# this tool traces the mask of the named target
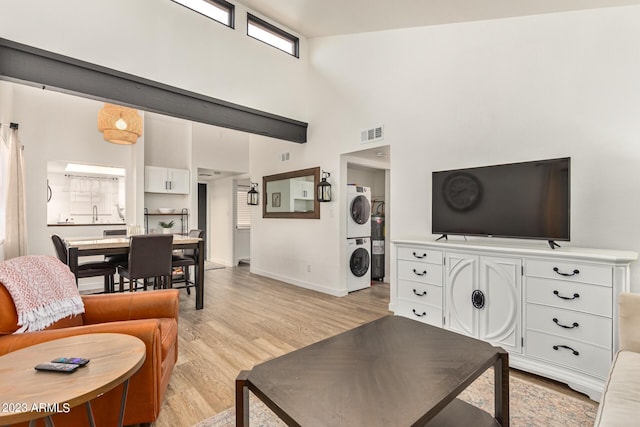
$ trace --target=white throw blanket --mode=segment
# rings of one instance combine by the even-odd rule
[[[44,329],[56,321],[69,316],[84,313],[84,306],[78,291],[74,276],[66,264],[51,256],[39,255],[32,255],[14,258],[0,263],[0,281],[6,288],[13,299],[18,316],[18,325],[21,326],[15,333],[30,332]]]

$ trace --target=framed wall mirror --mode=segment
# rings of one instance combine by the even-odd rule
[[[272,175],[263,177],[263,218],[295,218],[320,219],[320,204],[317,200],[316,195],[316,191],[320,178],[320,167],[306,169]]]

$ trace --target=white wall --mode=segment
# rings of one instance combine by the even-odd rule
[[[311,42],[313,79],[311,122],[313,126],[309,146],[321,143],[332,153],[358,149],[359,130],[380,124],[385,125],[385,142],[391,145],[392,236],[430,236],[430,173],[434,170],[566,156],[572,156],[571,242],[565,245],[640,251],[640,228],[635,217],[640,208],[640,180],[634,178],[640,161],[640,48],[640,7],[633,6],[343,36],[315,39]],[[640,272],[636,263],[632,268],[632,288],[640,292]],[[336,246],[335,239],[324,239],[317,245],[327,250]]]
[[[174,208],[177,212],[181,212],[183,208],[189,209],[188,225],[187,230],[195,227],[197,220],[197,212],[191,207],[198,205],[193,200],[197,200],[197,186],[194,175],[198,172],[191,167],[192,139],[192,122],[170,117],[147,112],[144,113],[145,123],[144,130],[145,142],[144,165],[189,170],[191,183],[190,194],[174,194],[144,193],[144,205],[151,214],[161,207]],[[174,220],[173,232],[182,232],[180,218],[179,216],[163,217],[150,216],[148,220],[149,231],[161,232],[158,222],[163,221],[167,222]]]
[[[249,172],[249,134],[229,129],[197,123],[192,123],[192,173],[197,174],[199,168],[239,174],[245,174]],[[247,249],[242,251],[242,257],[249,258],[248,232],[240,234],[246,237],[247,243],[234,249],[234,238],[228,239],[229,230],[238,232],[225,214],[227,206],[231,206],[235,201],[235,191],[228,191],[229,181],[225,179],[223,185],[216,180],[209,181],[208,194],[214,189],[215,199],[210,194],[208,206],[209,211],[207,236],[204,236],[208,246],[208,258],[217,257],[217,261],[226,265],[236,265],[234,258],[238,259],[237,253],[240,248]],[[192,219],[193,229],[197,224],[197,196],[193,196],[192,201]],[[197,195],[197,183],[194,183],[194,195]],[[220,185],[224,186],[225,190],[221,191]],[[227,231],[223,227],[230,227]],[[219,239],[222,233],[224,238]]]
[[[0,138],[4,138],[5,141],[8,142],[9,134],[9,125],[13,112],[13,87],[8,83],[0,80],[0,122],[3,126],[0,126]],[[0,224],[0,261],[4,261],[4,253],[5,225],[3,220]],[[2,182],[0,185],[0,195],[4,194],[3,184],[6,185],[6,182]],[[0,174],[0,175],[4,181],[6,181],[5,174],[4,169]],[[0,208],[0,215],[5,216],[5,208]],[[2,161],[8,161],[8,159],[2,159]],[[4,168],[4,162],[1,166]]]
[[[228,266],[232,266],[235,264],[234,257],[234,227],[235,223],[234,219],[235,187],[233,178],[225,178],[216,180],[210,182],[208,187],[209,207],[209,248],[208,259],[215,262]]]
[[[0,36],[205,94],[309,122],[308,144],[297,145],[255,135],[250,136],[250,176],[257,183],[264,175],[317,166],[331,172],[335,202],[321,204],[321,220],[261,219],[261,206],[253,207],[251,270],[337,295],[344,292],[344,191],[346,168],[339,155],[360,150],[360,130],[385,125],[385,144],[391,144],[392,237],[430,235],[430,174],[432,170],[564,156],[572,156],[572,245],[640,250],[640,231],[635,218],[640,206],[640,180],[634,179],[640,155],[637,142],[640,137],[640,60],[638,53],[640,6],[632,6],[321,38],[308,43],[302,37],[300,61],[244,36],[244,10],[238,5],[236,31],[218,25],[169,1],[98,1],[64,0],[57,2],[11,0],[4,2]],[[640,292],[640,272],[636,263],[632,270],[632,288]],[[280,162],[280,152],[291,152],[291,161]],[[21,122],[22,138],[31,136]],[[47,133],[44,128],[37,130],[44,141]],[[425,186],[421,195],[414,189]]]
[[[235,31],[169,0],[63,0],[52,2],[44,0],[3,0],[0,21],[0,37],[72,57],[202,94],[303,121],[307,120],[307,47],[305,37],[300,37],[301,59],[296,58],[250,37],[246,36],[246,8],[237,3],[235,12],[236,20]]]
[[[11,121],[19,123],[19,136],[24,148],[26,175],[28,248],[30,254],[55,254],[49,235],[55,233],[65,237],[89,237],[102,234],[102,228],[94,226],[47,226],[47,161],[65,161],[121,167],[125,169],[127,206],[125,214],[128,223],[142,223],[142,188],[136,181],[136,170],[143,158],[144,146],[144,137],[140,137],[137,144],[130,146],[119,145],[106,142],[97,128],[97,115],[103,104],[95,101],[20,85],[12,85],[13,95],[13,112]]]
[[[0,123],[7,127],[11,119],[13,107],[13,86],[9,83],[4,81],[0,81]],[[6,131],[3,131],[3,134],[6,134]]]
[[[0,30],[0,37],[44,49],[217,98],[300,120],[306,120],[307,76],[306,40],[300,36],[301,58],[295,58],[246,36],[246,7],[236,5],[236,29],[230,29],[168,0],[141,0],[133,2],[122,0],[95,0],[90,2],[71,0],[57,2],[8,0],[3,3]],[[192,173],[193,195],[197,185],[197,167],[248,172],[248,135],[237,132],[207,129],[203,124],[193,128],[193,153],[188,154],[193,161]],[[139,167],[130,174],[139,187],[138,192],[142,195],[144,157],[141,152],[136,161]],[[147,153],[149,161],[163,163],[175,161],[171,155],[151,149]],[[203,136],[209,142],[211,133],[218,133],[217,138],[225,143],[213,146],[197,145]],[[141,223],[145,198],[141,196],[136,203],[141,216],[131,222]],[[214,146],[220,148],[225,144],[233,152],[231,157],[213,150]],[[151,194],[145,202],[159,206],[166,203]],[[197,212],[196,197],[188,197],[191,213]],[[191,215],[190,226],[196,226],[197,216]],[[95,125],[95,115],[88,123]],[[187,202],[175,201],[180,207]],[[182,159],[182,152],[177,152],[177,158]],[[246,157],[239,161],[242,151]],[[188,144],[180,138],[179,144]],[[185,132],[191,132],[191,124]]]
[[[209,245],[210,251],[207,259],[228,266],[236,266],[240,259],[249,259],[251,255],[250,250],[250,235],[252,230],[247,229],[237,230],[236,225],[236,195],[238,180],[235,176],[210,181],[208,186],[209,200]]]
[[[340,248],[337,236],[340,224],[338,211],[340,207],[337,202],[320,203],[321,219],[294,219],[262,218],[262,199],[259,206],[252,207],[251,249],[251,272],[263,275],[305,287],[336,295],[346,295],[346,285],[340,282]],[[262,176],[319,166],[323,169],[332,172],[330,182],[335,185],[334,173],[339,176],[340,159],[328,141],[318,141],[300,145],[295,145],[265,137],[251,135],[250,171],[251,181],[260,183],[259,189],[261,198],[263,193]],[[282,152],[290,152],[290,160],[282,162],[281,157]],[[310,126],[309,135],[313,135],[315,126]],[[329,152],[324,152],[325,146],[329,146]]]
[[[96,129],[97,114],[103,103],[74,96],[47,91],[12,83],[0,82],[0,97],[8,121],[20,123],[20,138],[25,147],[25,162],[27,166],[27,196],[29,252],[55,255],[49,235],[55,233],[65,237],[90,237],[101,235],[103,227],[58,226],[47,227],[46,183],[48,162],[61,160],[122,167],[126,169],[126,224],[144,224],[143,207],[152,212],[159,207],[190,208],[189,228],[197,228],[197,165],[209,169],[233,168],[247,173],[249,166],[249,139],[248,134],[141,111],[144,121],[143,136],[134,147],[107,143]],[[191,170],[192,192],[188,195],[171,195],[143,193],[144,164]],[[155,230],[160,217],[150,217],[149,228]],[[179,217],[175,217],[174,231],[179,232]],[[233,253],[232,241],[224,251]],[[227,197],[233,200],[231,191]]]
[[[236,229],[234,234],[235,238],[234,245],[234,266],[238,264],[241,260],[250,260],[251,253],[250,252],[250,229]]]
[[[354,166],[348,166],[347,173],[347,183],[362,186],[369,187],[371,191],[371,197],[372,201],[385,201],[385,169],[376,169]]]
[[[145,121],[144,132],[145,140],[150,144],[145,147],[145,165],[173,168],[185,169],[191,167],[192,135],[192,126],[190,121],[180,119],[152,113],[146,112],[144,114]]]
[[[248,173],[249,169],[249,134],[229,129],[198,123],[192,123],[193,152],[191,161],[194,168],[201,168],[214,169],[220,171],[242,173]]]
[[[239,264],[240,260],[249,260],[251,256],[250,238],[251,232],[250,228],[237,228],[238,203],[234,204],[233,216],[234,228],[234,266]],[[234,180],[234,195],[241,189],[244,194],[246,188],[249,188],[251,183],[249,180],[242,178],[238,178]],[[246,203],[246,197],[239,203]]]
[[[12,110],[11,121],[19,122],[21,140],[25,146],[25,160],[28,171],[27,175],[29,246],[30,253],[54,254],[49,234],[56,233],[64,237],[90,237],[102,234],[102,227],[82,227],[76,226],[46,227],[47,207],[46,198],[47,162],[61,160],[125,167],[127,175],[127,208],[127,223],[144,224],[143,206],[152,212],[159,207],[190,208],[189,228],[197,228],[197,187],[196,164],[209,169],[227,165],[249,171],[248,135],[207,125],[196,124],[192,138],[192,122],[149,113],[142,113],[145,120],[143,136],[135,146],[125,146],[106,143],[95,126],[97,114],[103,103],[77,97],[4,82],[0,82],[3,88],[2,97],[4,103],[8,99]],[[190,195],[168,195],[143,192],[144,164],[186,169],[190,169],[194,188]],[[150,217],[149,226],[151,230],[157,229],[158,217]],[[175,217],[176,222],[175,231],[179,230],[179,218]],[[233,248],[230,242],[227,252],[232,253]]]
[[[251,177],[320,165],[330,172],[337,200],[321,206],[321,220],[278,220],[257,218],[252,229],[252,271],[334,294],[344,293],[343,211],[346,167],[338,164],[337,155],[361,150],[360,130],[385,125],[385,144],[391,144],[391,200],[390,237],[415,236],[430,237],[430,177],[433,170],[567,156],[572,156],[572,240],[567,246],[640,250],[640,229],[635,218],[640,206],[640,180],[633,178],[640,160],[640,58],[638,54],[640,35],[640,7],[632,6],[350,35],[311,39],[311,78],[309,144],[291,150],[274,140],[252,136]],[[632,289],[640,291],[639,266],[632,265]],[[279,152],[291,151],[292,161],[281,163]]]

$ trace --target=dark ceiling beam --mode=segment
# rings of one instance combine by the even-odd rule
[[[11,81],[106,102],[110,102],[193,121],[299,143],[307,142],[307,123],[261,111],[167,85],[140,77],[47,51],[0,38],[0,79]]]

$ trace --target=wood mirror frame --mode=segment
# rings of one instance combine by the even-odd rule
[[[263,212],[263,218],[285,218],[320,219],[320,204],[317,199],[316,195],[317,189],[320,179],[320,167],[305,169],[272,175],[264,176],[262,188],[263,194],[262,200]],[[312,183],[313,185],[305,185],[306,189],[300,191],[307,191],[305,198],[296,198],[292,190],[295,181],[299,181],[303,183]],[[298,180],[295,178],[307,178]],[[277,204],[280,206],[273,206]]]

